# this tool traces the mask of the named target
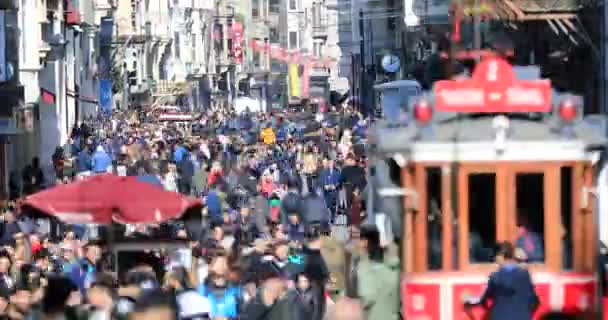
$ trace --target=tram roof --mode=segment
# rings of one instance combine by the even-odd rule
[[[370,142],[374,144],[376,150],[383,153],[399,152],[410,149],[417,144],[439,144],[446,145],[478,143],[493,143],[496,137],[496,131],[493,127],[493,116],[443,120],[443,122],[435,123],[423,128],[413,125],[394,128],[385,127],[380,124],[370,131]],[[546,143],[574,143],[583,148],[594,146],[604,146],[607,142],[605,133],[606,127],[606,121],[604,117],[598,116],[591,116],[572,125],[570,131],[560,130],[559,124],[555,121],[545,121],[517,118],[510,118],[508,136],[506,140],[510,143],[525,142]]]

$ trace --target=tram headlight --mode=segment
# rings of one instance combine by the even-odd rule
[[[413,109],[416,122],[421,123],[419,124],[424,124],[428,122],[432,119],[433,113],[432,106],[427,100],[423,99],[421,99],[414,104],[414,108]]]
[[[565,99],[560,103],[558,111],[560,119],[565,122],[571,122],[575,120],[577,116],[578,112],[576,102],[571,99]]]

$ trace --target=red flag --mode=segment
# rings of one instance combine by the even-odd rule
[[[42,101],[46,104],[55,104],[55,94],[45,89],[41,88],[41,95]]]

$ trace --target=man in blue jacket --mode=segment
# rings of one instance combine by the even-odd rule
[[[535,291],[535,288],[528,270],[524,268],[515,261],[514,248],[511,243],[505,242],[500,244],[497,254],[497,261],[500,266],[498,270],[490,275],[486,289],[479,302],[472,299],[467,299],[464,303],[466,308],[476,305],[481,305],[489,309],[490,315],[489,319],[498,320],[510,320],[514,319],[523,320],[528,320],[533,318],[534,313],[539,305],[539,299]]]
[[[90,153],[89,146],[85,146],[78,154],[77,160],[78,166],[78,171],[79,173],[89,171],[91,171],[92,167],[92,163],[91,165],[92,159]]]
[[[103,173],[108,172],[108,168],[112,166],[112,162],[111,157],[107,154],[102,145],[98,145],[96,151],[93,155],[91,163],[94,173]]]
[[[334,161],[326,158],[323,162],[324,168],[321,172],[320,176],[320,180],[321,186],[323,190],[323,194],[327,205],[332,214],[332,219],[335,218],[336,211],[337,207],[337,202],[339,186],[341,175],[339,171],[335,168]]]
[[[219,195],[219,192],[217,184],[211,185],[211,189],[207,196],[206,204],[208,212],[209,219],[213,222],[221,224],[223,222],[222,207],[222,201]]]

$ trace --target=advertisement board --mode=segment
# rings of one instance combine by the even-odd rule
[[[101,79],[99,82],[99,96],[100,108],[105,112],[111,112],[113,107],[112,98],[112,79]]]

